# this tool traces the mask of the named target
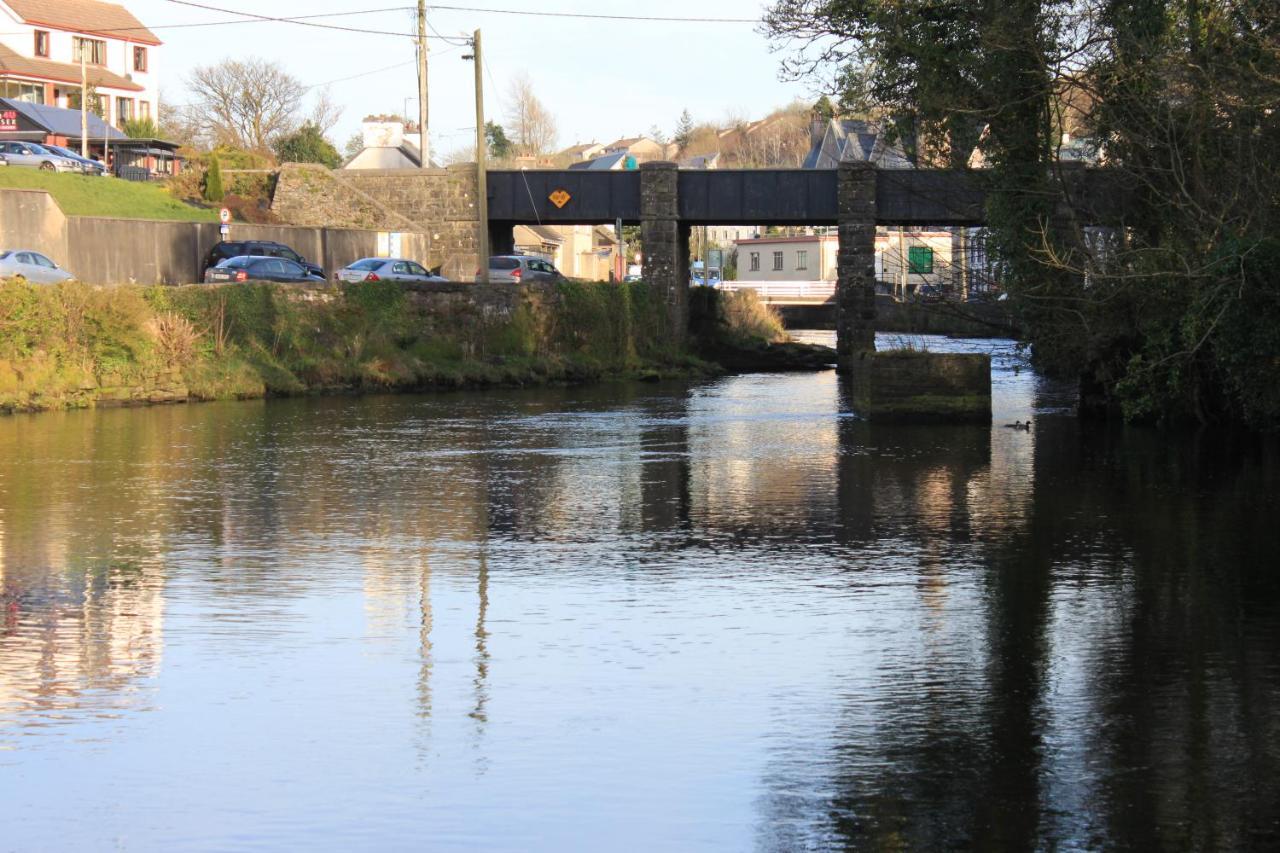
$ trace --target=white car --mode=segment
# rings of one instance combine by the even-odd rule
[[[0,251],[0,278],[21,276],[33,283],[54,284],[73,279],[74,275],[58,267],[56,263],[43,254],[28,250],[16,250],[12,251]]]
[[[374,282],[381,281],[414,282],[422,283],[433,282],[448,282],[446,278],[431,273],[421,265],[410,260],[391,258],[365,258],[356,261],[334,273],[334,280],[352,283],[365,281]]]

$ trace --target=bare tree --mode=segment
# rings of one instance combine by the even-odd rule
[[[306,89],[301,83],[276,63],[255,58],[246,60],[231,60],[215,65],[195,68],[187,82],[206,132],[217,142],[265,152],[276,138],[295,129],[298,124],[298,114]]]
[[[536,96],[531,82],[526,74],[513,80],[509,92],[508,124],[506,129],[511,132],[512,139],[520,153],[537,155],[547,153],[554,148],[557,135],[554,117]]]
[[[322,134],[327,135],[336,126],[345,109],[333,100],[330,89],[326,86],[317,90],[312,108],[309,115],[309,121],[320,129]]]

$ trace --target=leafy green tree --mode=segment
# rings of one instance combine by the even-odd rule
[[[489,156],[496,160],[504,160],[510,158],[514,151],[514,146],[507,136],[503,127],[495,122],[487,121],[485,127],[485,132]]]
[[[828,96],[824,94],[815,103],[812,110],[815,117],[824,121],[828,121],[834,118],[837,113]]]
[[[206,201],[213,202],[219,202],[223,200],[224,196],[222,173],[219,158],[212,153],[209,157],[209,164],[205,174],[203,189],[203,196]]]
[[[342,159],[334,146],[326,139],[318,126],[310,122],[306,122],[296,131],[277,140],[274,146],[275,153],[280,162],[309,163],[318,163],[332,169],[341,165]]]

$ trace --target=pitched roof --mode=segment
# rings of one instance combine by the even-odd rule
[[[571,164],[568,169],[575,170],[590,170],[594,171],[619,169],[625,166],[625,161],[630,155],[625,151],[619,151],[614,153],[608,154],[589,160]]]
[[[560,153],[563,155],[581,155],[593,149],[603,149],[604,146],[599,143],[593,142],[589,143],[575,145],[565,149]]]
[[[79,139],[81,135],[81,114],[79,110],[73,110],[9,99],[0,99],[0,105],[19,112],[48,133],[75,139]],[[88,135],[90,139],[125,140],[130,137],[110,125],[91,112],[88,116]]]
[[[56,62],[48,59],[24,57],[0,43],[0,75],[8,74],[76,84],[77,89],[81,80],[81,70],[78,64]],[[133,91],[143,91],[144,87],[102,67],[88,65],[87,76],[90,84],[94,86]]]
[[[894,169],[915,168],[899,145],[889,143],[881,127],[877,123],[855,119],[833,120],[829,122],[821,139],[813,147],[804,162],[803,169],[835,169],[841,161],[874,162],[879,168]]]
[[[98,0],[2,0],[27,24],[48,26],[55,29],[109,36],[157,45],[161,44],[160,40],[123,6]]]

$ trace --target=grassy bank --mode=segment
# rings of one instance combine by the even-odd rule
[[[643,285],[618,286],[569,283],[524,289],[463,287],[447,292],[407,292],[390,283],[310,290],[256,283],[228,286],[94,288],[73,282],[48,288],[11,280],[0,282],[0,411],[21,411],[128,403],[245,398],[345,390],[386,391],[687,375],[708,370],[708,365],[669,346],[664,305]]]
[[[175,198],[161,185],[82,175],[53,173],[11,166],[0,169],[0,188],[46,190],[55,200],[67,216],[91,216],[180,221],[213,222],[218,220],[218,211],[194,206]]]

